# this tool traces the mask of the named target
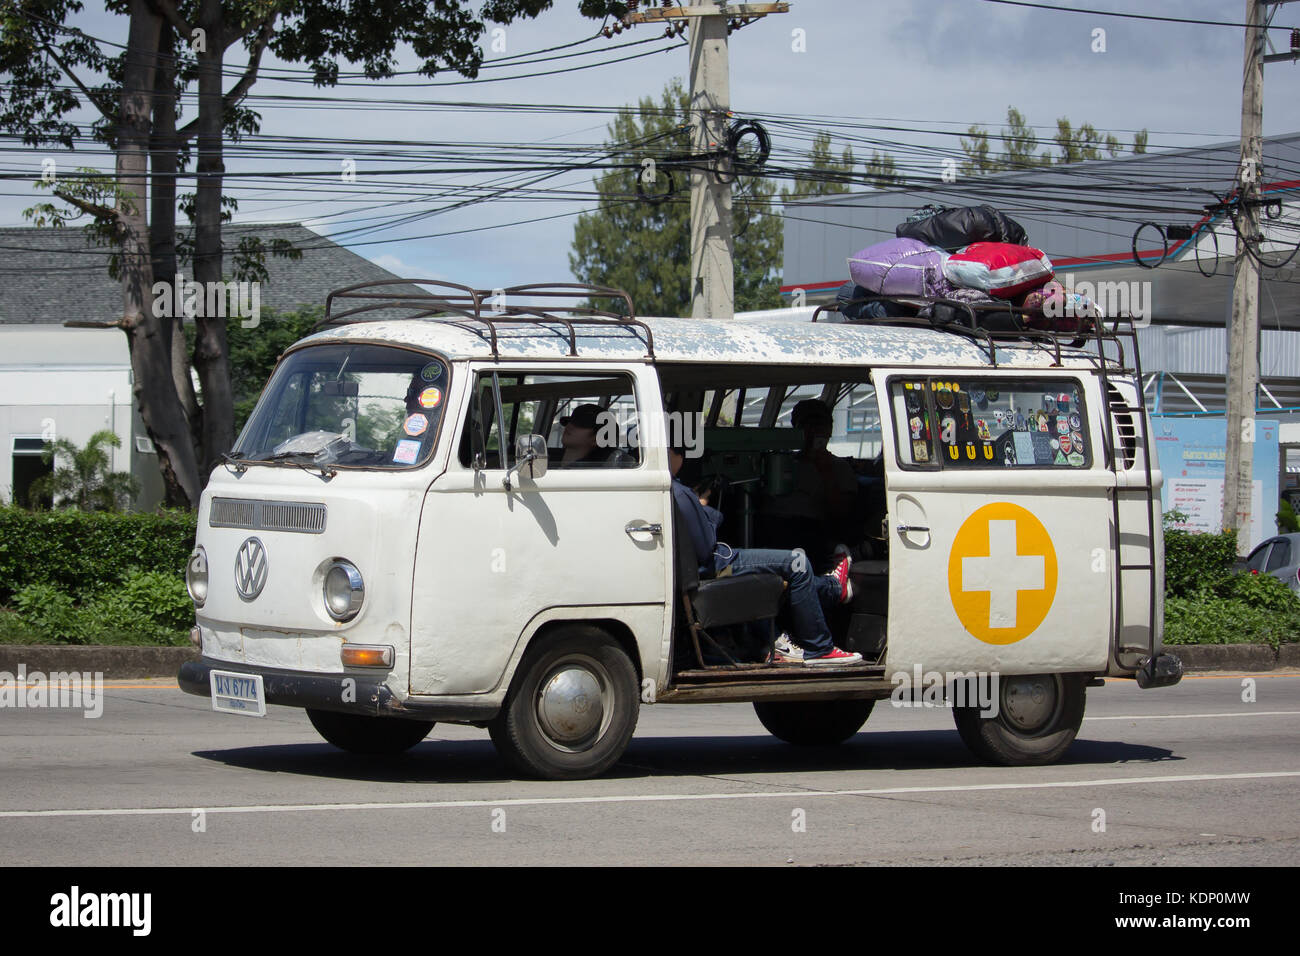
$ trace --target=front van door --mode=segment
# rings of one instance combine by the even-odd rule
[[[600,619],[620,622],[622,633],[631,635],[645,668],[642,676],[662,680],[656,663],[666,658],[668,571],[662,532],[670,488],[664,449],[638,447],[638,425],[647,409],[661,409],[657,379],[647,367],[546,366],[533,363],[519,369],[491,363],[472,369],[460,413],[459,449],[452,449],[447,471],[430,486],[421,515],[413,591],[410,687],[414,694],[479,694],[497,690],[521,641],[549,622]],[[540,479],[513,473],[508,490],[503,480],[514,457],[515,438],[541,433],[548,447],[548,469]],[[595,447],[586,446],[592,423],[597,425]]]
[[[877,373],[888,502],[889,602],[887,673],[977,670],[1013,674],[1106,670],[1112,618],[1111,494],[1115,485],[1101,446],[1101,398],[1088,374],[936,370]]]

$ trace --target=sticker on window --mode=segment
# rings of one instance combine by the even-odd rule
[[[438,388],[434,387],[424,388],[419,397],[419,402],[422,407],[428,409],[436,407],[439,405],[442,399],[442,391]]]
[[[412,464],[416,462],[419,456],[421,444],[419,441],[409,440],[400,440],[393,455],[393,462],[403,464]]]
[[[421,369],[420,374],[421,380],[427,383],[432,383],[438,381],[442,376],[444,371],[443,366],[439,363],[434,362],[426,365]]]
[[[407,435],[414,436],[418,436],[422,434],[427,430],[429,422],[427,416],[417,413],[407,417],[403,425],[403,429]]]

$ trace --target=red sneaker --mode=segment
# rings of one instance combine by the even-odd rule
[[[810,658],[805,656],[803,663],[807,665],[848,665],[860,663],[863,659],[861,654],[847,652],[838,648],[833,648],[831,652],[823,656]]]
[[[846,554],[827,576],[833,578],[840,587],[840,603],[847,603],[853,600],[854,592],[849,575],[852,559]]]

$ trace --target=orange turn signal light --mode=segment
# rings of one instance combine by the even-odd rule
[[[341,658],[344,666],[370,667],[393,667],[395,649],[391,646],[344,644],[341,651]]]

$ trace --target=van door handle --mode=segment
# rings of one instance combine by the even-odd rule
[[[652,535],[658,536],[662,535],[662,525],[657,522],[652,524],[629,524],[625,526],[624,531],[630,536],[636,533],[646,533]]]
[[[930,527],[900,524],[895,528],[899,534],[905,534],[913,532],[930,534]]]

